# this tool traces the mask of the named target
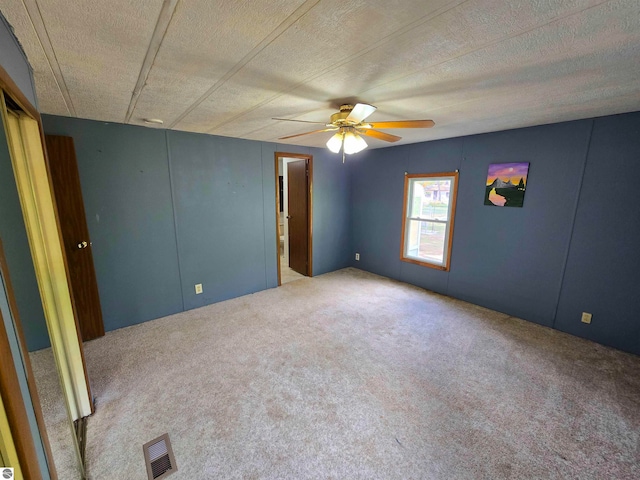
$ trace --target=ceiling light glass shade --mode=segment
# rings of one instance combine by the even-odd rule
[[[342,132],[338,132],[332,136],[326,144],[328,149],[334,153],[339,153],[340,150],[342,146],[343,136]]]
[[[356,134],[351,131],[345,132],[344,141],[344,150],[345,154],[354,154],[359,152],[363,150],[368,146],[365,140],[360,136]]]

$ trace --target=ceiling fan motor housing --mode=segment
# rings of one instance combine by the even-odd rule
[[[354,107],[355,106],[346,104],[340,107],[340,111],[331,115],[331,119],[330,124],[338,126],[349,124],[353,122],[345,122],[346,119],[350,114]]]
[[[376,109],[374,105],[358,103],[356,105],[344,104],[340,106],[340,111],[331,115],[330,122],[324,125],[328,128],[281,137],[282,140],[318,133],[329,132],[335,132],[327,144],[328,148],[336,153],[342,148],[346,149],[346,142],[351,145],[347,154],[356,153],[367,146],[361,135],[372,137],[387,142],[395,142],[401,140],[401,137],[377,130],[377,128],[429,128],[434,126],[434,122],[430,120],[408,120],[365,123],[365,119],[369,117]],[[287,119],[274,118],[274,120],[281,120],[305,122],[305,120]],[[321,123],[319,122],[307,122],[311,123]]]

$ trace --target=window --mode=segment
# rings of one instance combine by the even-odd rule
[[[405,175],[402,244],[401,260],[447,271],[449,270],[457,188],[458,173],[422,174]]]

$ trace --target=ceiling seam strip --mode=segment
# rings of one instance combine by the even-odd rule
[[[288,17],[280,23],[276,29],[275,29],[247,54],[231,69],[219,80],[201,96],[177,118],[167,128],[172,128],[180,122],[211,95],[236,74],[247,64],[307,13],[321,1],[319,0],[307,0]]]
[[[519,107],[523,107],[535,106],[540,104],[539,100],[530,99],[516,103]],[[587,118],[592,118],[593,114],[587,113],[587,116],[582,116],[578,118],[573,117],[567,118],[561,117],[560,122],[575,120],[579,120]],[[578,91],[580,93],[587,93],[605,89],[609,90],[609,87],[600,86],[596,87]],[[616,95],[612,98],[621,99],[629,98],[633,99],[638,96],[633,93],[627,93],[625,94]],[[545,123],[528,122],[518,127],[519,128],[544,125]],[[455,103],[450,106],[456,106],[471,103],[479,99],[472,99]],[[480,130],[475,133],[488,133],[496,131],[494,127],[488,127],[490,128]],[[506,115],[494,115],[493,118],[509,118],[514,115],[510,113]],[[548,98],[553,99],[562,99],[564,94],[557,94]],[[626,113],[636,111],[630,106],[631,110],[620,111],[617,113]],[[631,85],[636,85],[637,82],[628,82],[622,85],[624,86]],[[453,138],[449,135],[437,138],[440,139]],[[378,148],[387,148],[392,146],[385,145]],[[444,106],[445,107],[438,107],[433,110],[437,110],[448,107]],[[556,117],[552,117],[557,119],[557,112],[552,114],[556,116]],[[550,121],[548,123],[555,123]]]
[[[282,92],[240,113],[229,119],[217,124],[207,131],[210,133],[221,126],[231,122],[269,103],[287,93],[294,91],[301,86],[346,64],[360,57],[365,55],[376,48],[430,21],[435,19],[448,12],[472,0],[460,0],[454,5],[448,5],[434,11],[378,40],[367,47],[354,54],[344,58],[337,63],[296,84],[292,88]],[[249,133],[249,134],[260,130],[266,127],[262,127]]]
[[[540,99],[527,99],[514,103],[519,107],[524,106],[526,107],[540,105]],[[549,94],[545,99],[546,103],[555,103],[555,100],[561,100],[566,97],[564,93],[557,93],[555,94]],[[598,86],[595,87],[578,90],[577,93],[585,93],[594,92],[602,90],[610,91],[610,86]],[[457,106],[475,102],[480,99],[478,98],[452,104],[451,106]],[[625,82],[627,83],[617,85],[620,87],[625,87],[629,85],[635,86],[638,82]],[[508,118],[514,115],[510,113],[507,115],[494,115],[493,118]],[[623,94],[621,95],[615,95],[615,98],[626,97],[631,94]],[[521,91],[527,91],[528,89],[532,89],[535,87],[531,87],[518,90]],[[434,110],[437,110],[448,107],[438,107]],[[557,113],[553,114],[557,116]]]
[[[72,116],[77,117],[75,109],[59,63],[49,35],[39,6],[36,0],[21,0],[29,18],[34,31],[44,53],[55,82],[59,89],[66,107],[68,111]]]
[[[581,13],[585,11],[603,5],[611,0],[603,0],[601,2],[579,10],[570,12],[562,16],[553,18],[547,22],[537,25],[526,30],[509,35],[492,42],[488,42],[477,47],[466,51],[455,56],[434,64],[422,68],[383,83],[377,85],[361,92],[365,93],[380,87],[411,76],[428,69],[443,65],[447,63],[484,49],[526,34],[555,22]],[[247,113],[268,103],[282,96],[278,95],[264,102],[254,108],[247,111]],[[291,91],[295,91],[296,88],[311,80],[312,80],[332,70],[326,70],[328,71],[311,78],[297,85]],[[264,129],[269,128],[269,126],[264,126],[246,133],[243,135],[249,135]],[[451,9],[454,9],[467,1],[459,3]],[[240,117],[243,114],[239,114],[236,118]],[[224,124],[220,123],[217,127]],[[460,103],[468,103],[466,101]]]
[[[380,84],[363,91],[367,92],[380,87],[414,75],[422,71],[435,67],[440,66],[468,55],[499,44],[507,41],[527,34],[554,23],[582,13],[588,10],[602,6],[603,4],[610,3],[611,0],[604,0],[596,4],[574,11],[569,12],[564,15],[554,18],[544,23],[539,24],[525,30],[501,38],[492,42],[488,42],[477,47],[459,54],[455,56],[434,64],[413,71],[413,72],[399,76],[392,80]]]
[[[470,104],[480,100],[486,98],[486,96],[481,96],[474,98],[437,107],[430,110],[430,112],[436,111],[452,107],[456,107],[462,105]],[[518,90],[519,93],[524,92],[528,92],[529,90],[533,90],[536,88],[535,84],[527,87],[523,87]],[[597,87],[580,90],[578,92],[587,92],[599,90],[604,89],[602,88],[611,89],[608,87]],[[539,100],[526,100],[523,102],[518,103],[518,105],[526,105],[530,104],[539,103]],[[564,97],[564,94],[557,94],[545,97],[546,98],[559,98]],[[624,86],[632,84],[634,85],[636,83],[628,82],[621,85]]]
[[[137,104],[137,102],[143,90],[160,48],[162,44],[174,15],[177,5],[181,0],[164,0],[154,31],[150,40],[148,49],[142,64],[138,78],[125,116],[124,123],[129,123]]]
[[[590,118],[594,116],[588,109],[591,105],[586,105],[586,117],[583,113],[577,118],[572,116],[568,117],[561,117],[559,121],[561,122],[577,120],[582,120]],[[557,113],[553,113],[553,121],[549,120],[542,123],[532,122],[528,121],[524,124],[518,127],[519,128],[538,126],[548,123],[556,123],[557,117]],[[539,100],[526,100],[518,103],[518,107],[526,107],[539,105]],[[624,93],[619,95],[616,95],[612,98],[619,99],[634,99],[638,96],[634,93]],[[502,130],[495,130],[495,127],[491,126],[488,128],[484,128],[474,133],[475,134],[489,133]],[[591,88],[585,90],[581,90],[580,93],[587,93],[604,89],[608,89],[608,87],[600,86],[599,87]],[[494,118],[510,118],[514,115],[510,113],[506,115],[495,115]],[[455,106],[461,104],[471,103],[477,99],[452,104]],[[632,106],[630,110],[621,110],[617,113],[626,113],[634,111]],[[561,99],[561,94],[557,94],[549,98],[552,100],[557,98]],[[439,139],[453,138],[451,133],[446,136],[437,138]],[[628,82],[623,85],[635,85],[636,82]],[[460,136],[453,133],[454,137]],[[446,107],[438,107],[439,110]],[[562,114],[567,116],[567,113]],[[386,148],[386,145],[381,148]]]

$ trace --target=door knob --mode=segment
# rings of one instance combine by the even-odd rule
[[[85,241],[83,241],[77,244],[78,249],[83,249],[88,247],[88,243]]]

